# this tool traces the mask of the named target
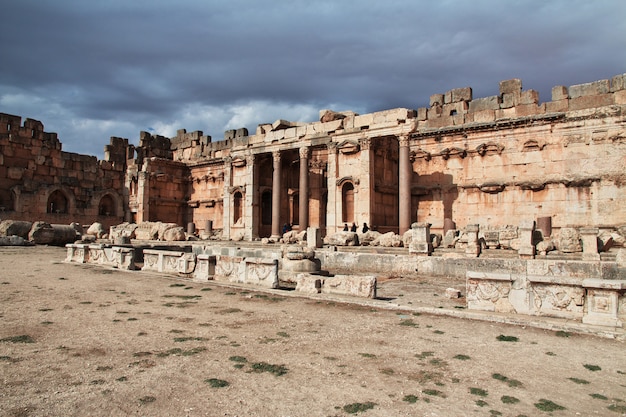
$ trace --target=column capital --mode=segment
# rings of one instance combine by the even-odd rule
[[[254,164],[255,160],[255,154],[249,153],[251,154],[246,155],[246,163],[251,166]]]
[[[329,151],[332,153],[336,154],[338,150],[338,144],[335,142],[329,142],[327,145]]]
[[[300,159],[308,159],[309,155],[309,148],[308,146],[304,146],[304,147],[299,148],[299,153]]]
[[[279,163],[281,160],[281,151],[279,150],[274,150],[276,151],[272,151],[272,156],[274,164],[275,163]]]
[[[361,150],[367,151],[370,150],[371,142],[372,142],[371,138],[366,137],[359,140],[359,143]]]
[[[402,136],[398,136],[398,140],[400,148],[401,147],[408,147],[409,145],[409,136],[407,135],[400,135]]]

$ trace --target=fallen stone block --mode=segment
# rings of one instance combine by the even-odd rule
[[[54,225],[44,222],[35,222],[32,227],[29,233],[28,238],[36,244],[41,245],[48,245],[63,246],[69,243],[75,242],[81,238],[82,232],[77,231],[75,225]]]
[[[34,243],[27,240],[20,236],[12,235],[14,236],[4,236],[0,237],[0,246],[30,246],[34,245]]]
[[[32,227],[32,222],[24,221],[7,220],[3,220],[0,224],[0,236],[13,236],[13,235],[28,239],[28,235]]]
[[[295,291],[302,292],[308,294],[317,294],[321,292],[322,283],[320,277],[314,275],[302,273],[296,276],[295,281],[297,282]]]
[[[376,277],[372,276],[344,275],[335,275],[335,276],[322,279],[322,293],[346,295],[359,297],[372,298],[376,298],[376,286],[377,282]]]

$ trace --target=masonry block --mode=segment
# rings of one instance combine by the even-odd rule
[[[586,96],[591,96],[607,94],[611,91],[610,87],[610,83],[608,79],[581,84],[575,85],[569,87],[569,93],[571,98],[573,99]]]
[[[614,94],[601,94],[599,95],[590,95],[574,97],[569,100],[569,110],[572,111],[612,105],[614,104]]]
[[[522,91],[522,83],[521,79],[511,79],[509,80],[505,80],[500,82],[499,84],[500,94],[518,93]]]
[[[501,96],[489,96],[491,97],[480,98],[472,100],[469,104],[469,112],[475,112],[485,110],[497,110],[500,108],[501,100]]]
[[[626,73],[614,76],[611,80],[611,92],[615,92],[623,90],[626,90]]]
[[[569,98],[569,92],[567,87],[565,86],[556,86],[552,88],[551,92],[552,96],[551,96],[552,101],[557,101],[567,99]]]

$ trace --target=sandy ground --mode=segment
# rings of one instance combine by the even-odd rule
[[[617,416],[626,414],[626,360],[624,342],[588,336],[385,309],[372,305],[350,305],[320,297],[306,298],[220,286],[213,283],[200,284],[164,276],[64,263],[65,249],[42,247],[1,247],[0,258],[0,416],[348,416],[523,416]],[[411,304],[428,303],[441,308],[462,308],[462,301],[445,299],[439,291],[450,283],[437,286],[432,279],[422,278],[423,297],[402,292],[417,282],[399,279],[382,282],[380,294],[395,294],[396,301]]]

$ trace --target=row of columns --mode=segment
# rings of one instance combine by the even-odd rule
[[[299,226],[300,230],[305,230],[309,224],[309,147],[303,147],[299,149],[300,164],[299,179]],[[273,165],[272,190],[272,213],[271,236],[276,239],[281,236],[281,221],[280,217],[281,199],[281,151],[272,151]]]
[[[411,191],[412,169],[410,158],[409,140],[408,136],[400,136],[399,141],[399,234],[401,235],[411,228]],[[299,179],[299,225],[301,231],[309,226],[309,147],[301,147],[299,151],[300,164]],[[272,152],[273,169],[272,182],[272,209],[271,236],[276,239],[282,235],[280,214],[281,210],[281,186],[282,164],[281,151],[277,150]],[[329,144],[335,152],[330,152],[335,158],[329,158],[329,177],[333,178],[332,173],[337,171],[332,166],[336,161],[336,144]],[[230,220],[230,211],[228,207],[224,207],[224,227],[226,228]],[[252,207],[252,189],[248,189],[246,193],[246,207]],[[256,171],[254,167],[254,155],[247,159],[251,166],[249,176],[256,176]],[[230,183],[232,169],[229,165],[225,177],[225,185]],[[334,201],[334,193],[329,192],[329,207],[336,213],[336,208],[331,202],[331,195]],[[328,217],[331,224],[336,223],[336,214]],[[372,176],[371,166],[368,172]],[[365,150],[369,152],[369,145]],[[252,186],[253,181],[248,182]]]

